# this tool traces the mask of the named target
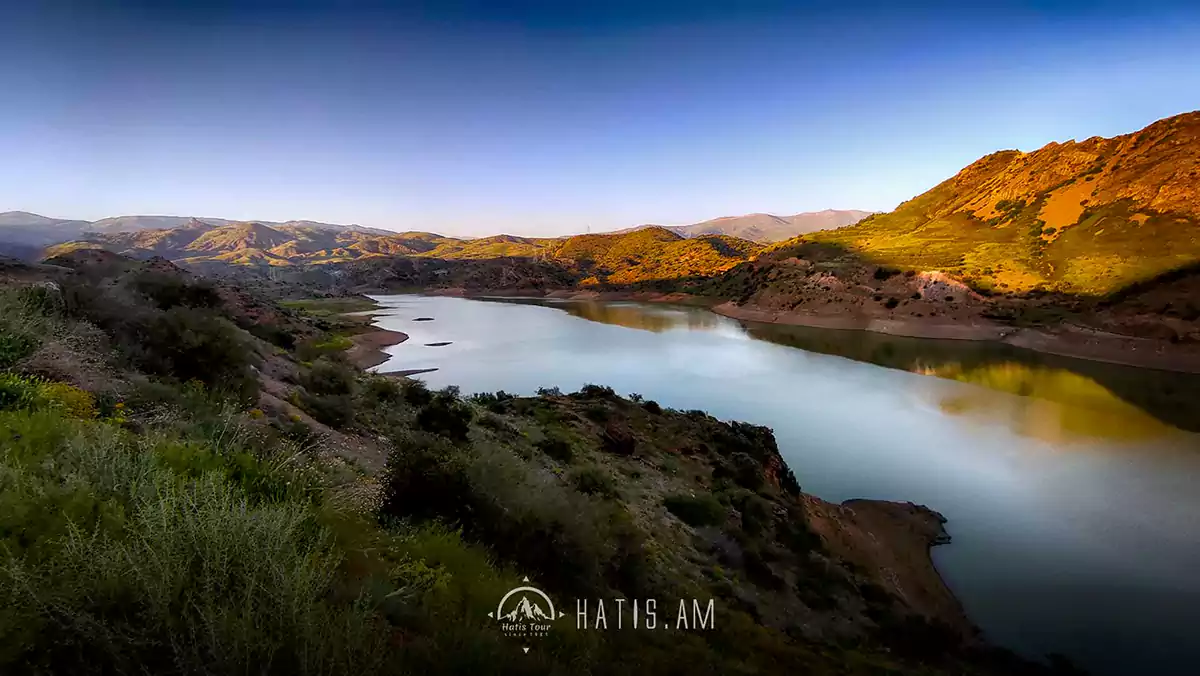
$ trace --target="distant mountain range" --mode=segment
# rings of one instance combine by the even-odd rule
[[[145,215],[118,216],[92,221],[52,218],[28,212],[13,211],[0,214],[0,254],[34,259],[47,247],[77,240],[112,250],[129,250],[135,255],[149,251],[172,258],[192,256],[177,250],[191,234],[220,228],[260,226],[286,233],[288,237],[298,240],[299,257],[279,252],[284,259],[348,260],[362,255],[425,252],[428,248],[411,240],[451,244],[443,253],[465,258],[523,254],[541,245],[566,238],[529,238],[510,235],[498,235],[482,238],[455,238],[429,233],[403,233],[357,225],[345,225],[303,220],[281,222],[261,221],[236,221],[222,218]],[[799,234],[851,224],[867,216],[870,212],[850,210],[827,210],[790,216],[759,214],[720,218],[691,225],[675,226],[640,226],[619,231],[623,233],[650,227],[660,227],[684,236],[725,235],[762,243],[780,241]],[[240,258],[232,251],[216,251],[210,240],[225,238],[213,236],[200,244],[204,256],[226,254],[232,261]],[[251,256],[247,262],[268,262],[272,257]],[[278,235],[272,235],[278,247],[283,244]],[[172,235],[162,231],[181,231]],[[254,247],[268,250],[276,247]]]
[[[723,217],[689,225],[675,226],[665,226],[645,225],[619,231],[624,232],[649,227],[662,227],[687,237],[707,235],[726,235],[761,243],[771,243],[786,240],[796,236],[822,230],[835,229],[854,224],[875,212],[856,210],[828,210],[801,213],[788,216],[780,216],[762,213]]]

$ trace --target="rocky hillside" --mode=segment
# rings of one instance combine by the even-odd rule
[[[8,601],[0,619],[0,671],[7,673],[533,674],[722,673],[893,674],[1041,674],[1049,671],[983,645],[932,567],[927,549],[946,540],[939,515],[912,504],[864,501],[833,505],[804,494],[766,428],[675,410],[598,386],[521,398],[498,392],[469,397],[361,372],[346,361],[346,324],[280,308],[237,289],[190,275],[164,260],[137,261],[100,251],[80,251],[37,266],[5,263],[0,281],[0,504],[0,591]],[[488,614],[525,577],[572,610],[576,599],[657,599],[670,631],[617,631],[611,605],[608,630],[576,630],[572,613],[543,638],[506,637]],[[681,599],[713,600],[713,626],[686,632],[674,622]]]
[[[1200,111],[1163,119],[1138,132],[1112,138],[1091,138],[1080,142],[1052,143],[1033,152],[1001,151],[980,159],[948,180],[886,214],[873,215],[854,226],[812,235],[810,240],[838,246],[872,264],[949,273],[978,290],[1020,294],[1040,290],[1092,296],[1108,294],[1176,269],[1200,262]]]

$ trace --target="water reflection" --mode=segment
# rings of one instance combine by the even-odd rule
[[[1064,370],[1011,362],[1004,362],[982,367],[966,368],[959,364],[950,364],[921,373],[981,385],[990,389],[958,390],[941,398],[938,404],[942,412],[983,421],[1004,423],[1014,432],[1055,444],[1080,441],[1096,437],[1124,442],[1144,441],[1175,433],[1176,429],[1123,400],[1092,379]],[[994,391],[1020,395],[1016,397],[996,396]]]
[[[705,310],[667,305],[659,306],[630,302],[611,302],[580,300],[563,300],[520,298],[488,298],[487,300],[519,304],[550,305],[578,317],[592,321],[659,333],[678,329],[697,330],[709,330],[717,328],[723,322],[721,317]]]
[[[741,328],[751,338],[912,372],[975,384],[1021,398],[989,396],[989,392],[960,390],[935,402],[944,412],[981,421],[1006,422],[1020,434],[1055,443],[1092,438],[1129,442],[1172,434],[1178,429],[1200,432],[1200,376],[1128,367],[1060,357],[990,342],[918,339],[858,331],[845,331],[740,321]],[[507,298],[503,302],[552,306],[586,320],[660,333],[673,330],[713,330],[734,325],[733,321],[700,308],[640,303]]]
[[[992,342],[918,339],[858,331],[841,331],[749,322],[744,324],[748,333],[758,339],[928,375],[976,384],[997,391],[1021,396],[1019,400],[988,397],[983,393],[959,394],[940,404],[946,412],[1012,420],[1016,431],[1048,441],[1065,441],[1086,436],[1123,441],[1146,439],[1172,433],[1177,429],[1200,432],[1200,376],[1060,357]]]

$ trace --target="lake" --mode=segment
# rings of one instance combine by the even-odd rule
[[[1193,674],[1200,654],[1200,377],[1055,357],[992,343],[910,339],[866,333],[739,322],[697,308],[638,303],[516,299],[474,300],[406,295],[376,297],[385,308],[375,323],[411,335],[378,370],[438,369],[418,376],[434,388],[457,384],[466,393],[500,390],[527,395],[550,385],[571,392],[586,383],[604,384],[679,409],[702,409],[716,416],[769,426],[804,490],[831,501],[861,497],[913,501],[943,512],[954,543],[933,549],[938,569],[990,640],[1031,656],[1060,652],[1096,674]]]

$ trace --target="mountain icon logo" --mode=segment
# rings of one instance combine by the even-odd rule
[[[501,623],[504,634],[526,638],[544,636],[548,631],[552,622],[566,615],[557,610],[549,596],[538,588],[530,586],[520,586],[509,591],[501,600],[494,611],[488,615]],[[528,577],[523,582],[528,583]]]

